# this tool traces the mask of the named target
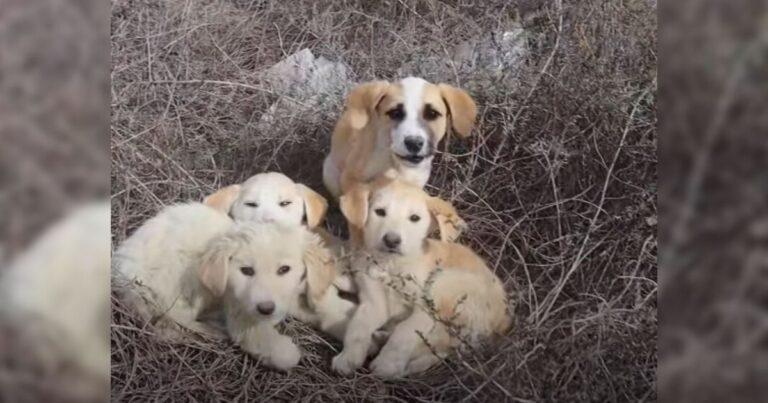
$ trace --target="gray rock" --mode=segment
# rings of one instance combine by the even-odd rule
[[[504,31],[493,32],[485,36],[468,40],[458,44],[449,51],[449,57],[435,55],[409,60],[399,69],[398,74],[402,76],[415,75],[445,79],[458,75],[469,76],[482,81],[515,78],[528,57],[527,34],[518,24]]]
[[[344,64],[330,61],[323,57],[316,58],[310,50],[305,48],[291,55],[268,69],[265,73],[265,79],[276,92],[292,96],[312,97],[316,95],[334,93],[344,89],[348,82],[348,69]]]
[[[323,57],[315,57],[311,51],[305,48],[289,56],[268,69],[264,74],[263,79],[275,93],[281,96],[260,118],[257,128],[264,130],[279,121],[290,119],[321,107],[330,107],[335,105],[332,101],[340,102],[343,95],[352,84],[349,79],[349,68],[341,62],[333,62]]]

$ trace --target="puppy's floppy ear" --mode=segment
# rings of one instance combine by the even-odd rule
[[[378,105],[385,95],[387,89],[390,84],[385,81],[375,81],[362,84],[357,86],[348,94],[346,102],[346,108],[344,116],[350,126],[354,129],[359,130],[366,126]]]
[[[464,91],[450,85],[440,83],[438,87],[443,98],[448,108],[452,126],[454,131],[461,137],[468,137],[471,133],[477,113],[477,107],[471,96]]]
[[[356,247],[362,244],[363,240],[364,227],[368,217],[368,208],[370,192],[369,185],[358,183],[353,186],[349,191],[340,197],[339,202],[340,208],[348,223],[349,237],[350,244]]]
[[[328,248],[324,244],[320,236],[313,233],[307,232],[308,239],[305,248],[303,256],[304,263],[306,267],[307,293],[307,301],[310,307],[314,309],[331,286],[335,278],[336,274],[335,262]]]
[[[440,234],[441,241],[453,242],[457,240],[462,231],[466,230],[467,226],[466,222],[460,217],[457,211],[451,203],[436,197],[427,196],[427,207],[433,219],[433,223],[436,223]]]
[[[203,204],[227,214],[228,214],[232,206],[239,195],[241,189],[241,185],[235,184],[220,189],[204,198]]]
[[[307,220],[307,226],[310,228],[314,228],[321,223],[324,218],[328,208],[327,200],[318,193],[303,184],[297,184],[299,191],[302,195],[304,202],[305,211]]]
[[[207,246],[198,271],[198,276],[202,284],[216,296],[222,296],[226,288],[229,260],[234,252],[234,241],[226,236],[221,236],[210,241]]]
[[[367,184],[357,183],[349,191],[340,197],[339,201],[340,209],[347,220],[350,226],[361,230],[364,227],[367,220],[368,212],[368,201],[370,193],[370,188]]]

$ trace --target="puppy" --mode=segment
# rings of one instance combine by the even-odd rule
[[[203,204],[230,215],[235,221],[252,221],[262,223],[268,223],[275,222],[282,225],[291,226],[299,226],[304,224],[310,228],[315,228],[322,222],[328,207],[327,201],[321,195],[304,185],[295,183],[285,175],[277,172],[268,172],[254,175],[247,180],[241,185],[237,184],[223,188],[205,198]]]
[[[321,309],[328,307],[326,295],[333,294],[327,291],[334,277],[334,266],[329,252],[323,245],[320,237],[299,226],[288,227],[275,224],[256,224],[248,222],[238,224],[230,231],[213,239],[208,245],[202,258],[199,273],[201,282],[214,296],[223,298],[227,331],[231,338],[247,352],[259,358],[269,366],[283,370],[290,369],[298,363],[301,356],[300,350],[287,336],[279,334],[275,326],[287,316],[297,316],[313,324],[328,328],[337,324],[328,322],[329,315]],[[305,302],[300,298],[301,294],[306,296]]]
[[[408,77],[396,83],[381,81],[365,83],[353,89],[347,97],[345,109],[334,130],[331,142],[331,151],[324,161],[323,174],[325,186],[334,197],[344,194],[355,184],[369,182],[387,169],[394,168],[405,181],[421,188],[427,183],[431,170],[431,163],[438,144],[446,133],[449,123],[460,137],[469,137],[476,117],[476,106],[472,98],[464,91],[446,84],[432,84],[420,78]]]
[[[284,174],[273,172],[255,174],[242,184],[231,185],[220,189],[203,200],[204,204],[227,214],[237,221],[274,222],[284,225],[305,225],[321,236],[327,244],[337,252],[341,252],[345,245],[341,240],[335,237],[319,226],[324,219],[328,206],[326,199],[309,187],[294,182]],[[354,292],[353,285],[349,276],[338,278],[334,285],[341,287],[343,291]]]
[[[395,324],[390,338],[370,365],[371,372],[382,377],[397,377],[425,370],[439,360],[432,350],[443,356],[461,340],[476,342],[479,338],[505,332],[511,323],[506,311],[507,297],[500,281],[489,269],[483,260],[468,248],[460,245],[426,238],[434,215],[450,207],[445,201],[429,196],[420,188],[396,179],[382,179],[370,185],[359,185],[340,198],[340,206],[349,223],[362,231],[365,252],[356,263],[355,280],[358,286],[360,303],[351,320],[344,338],[344,350],[332,360],[333,370],[347,375],[362,365],[370,345],[372,333],[388,322]],[[420,335],[424,336],[431,348],[424,344]],[[453,327],[458,327],[458,334],[450,332]]]
[[[102,401],[109,392],[110,361],[109,322],[110,206],[107,200],[78,208],[47,230],[6,268],[0,266],[0,328],[2,344],[0,371],[6,378],[5,383],[22,378],[14,375],[16,370],[25,376],[44,376],[53,375],[67,387],[60,391],[55,387],[49,390],[55,393],[63,391],[65,396],[57,395],[57,399],[77,401]],[[7,337],[9,328],[15,331],[23,341],[18,343]],[[41,372],[27,373],[32,363]],[[21,359],[24,365],[13,364],[14,360]],[[41,382],[49,378],[43,377],[34,380]],[[24,346],[34,347],[27,351]]]
[[[293,316],[338,338],[342,338],[348,321],[356,305],[351,301],[341,298],[332,286],[335,279],[340,278],[334,258],[319,236],[310,232],[305,227],[246,221],[236,223],[226,215],[200,203],[190,203],[168,207],[144,224],[120,246],[113,256],[113,279],[122,296],[145,320],[153,322],[162,335],[171,339],[182,338],[184,328],[213,337],[222,337],[221,331],[200,319],[224,309],[228,312],[243,316],[245,311],[225,308],[235,300],[223,296],[228,283],[239,296],[250,293],[258,302],[249,312],[281,319],[286,315]],[[291,286],[294,275],[281,278],[287,273],[284,267],[274,274],[261,274],[256,283],[243,282],[239,276],[230,277],[227,269],[229,263],[214,260],[235,252],[261,258],[266,263],[279,258],[300,269],[303,282],[299,288]],[[228,321],[228,334],[240,334],[230,325],[246,320],[241,318],[234,322]],[[256,306],[262,302],[268,302],[273,295],[275,312],[269,312],[269,305]],[[243,260],[248,257],[232,256],[233,262]],[[281,369],[285,361],[279,361],[273,365]],[[232,284],[225,282],[227,278],[234,279]],[[303,259],[299,266],[296,255]]]
[[[220,336],[221,332],[199,321],[198,317],[214,308],[217,301],[201,286],[197,273],[201,256],[209,242],[232,228],[234,221],[225,214],[200,203],[186,203],[167,207],[139,227],[132,235],[123,242],[113,254],[112,262],[113,282],[123,300],[137,312],[143,320],[153,322],[164,337],[173,339],[182,337],[181,327],[212,336]]]
[[[265,173],[253,176],[242,185],[229,186],[207,197],[203,203],[193,203],[171,206],[143,225],[121,245],[114,255],[113,271],[116,284],[122,291],[124,299],[145,319],[154,322],[163,335],[171,339],[183,337],[178,326],[212,336],[220,336],[221,332],[205,323],[204,319],[219,312],[217,299],[200,290],[199,282],[190,267],[197,264],[197,256],[210,240],[228,230],[236,223],[274,224],[291,228],[314,227],[321,223],[328,205],[323,197],[302,185],[296,184],[284,175],[277,173]],[[355,306],[354,285],[350,277],[334,271],[328,271],[333,291],[316,305],[294,312],[297,318],[318,326],[324,331],[339,339],[343,337],[346,322]],[[333,238],[328,234],[324,234],[326,239]],[[335,238],[329,242],[340,243]]]
[[[237,222],[250,221],[260,223],[276,223],[287,226],[305,226],[321,236],[327,246],[331,248],[336,256],[342,255],[347,246],[344,242],[329,233],[320,226],[328,209],[328,204],[325,198],[310,188],[302,184],[296,183],[284,174],[275,172],[267,172],[254,175],[241,184],[227,186],[206,197],[203,204],[227,214]],[[343,296],[356,293],[353,281],[346,275],[339,275],[332,284]],[[339,305],[346,307],[346,303],[339,301]]]

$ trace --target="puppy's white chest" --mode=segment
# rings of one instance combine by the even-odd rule
[[[401,178],[405,181],[421,188],[425,186],[429,179],[431,172],[431,158],[424,161],[417,166],[412,167],[399,165],[398,170]]]

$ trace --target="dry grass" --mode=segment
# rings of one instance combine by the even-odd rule
[[[296,323],[288,325],[308,353],[298,368],[288,375],[267,370],[228,343],[195,340],[178,346],[159,341],[114,299],[112,335],[112,398],[116,400],[176,399],[345,400],[603,400],[654,400],[657,327],[655,5],[645,0],[615,2],[588,0],[566,4],[525,1],[519,9],[505,1],[388,1],[287,2],[267,1],[112,1],[112,197],[114,242],[119,242],[164,205],[203,196],[214,189],[265,170],[278,170],[317,189],[322,189],[320,167],[343,96],[329,97],[317,111],[291,114],[266,130],[257,126],[258,119],[279,96],[262,80],[262,71],[302,47],[349,66],[356,81],[416,74],[431,80],[453,82],[471,91],[480,106],[479,123],[470,141],[449,140],[438,156],[428,190],[453,201],[472,228],[462,240],[480,252],[502,279],[516,302],[515,329],[492,346],[458,354],[420,377],[386,383],[361,372],[355,378],[342,378],[330,372],[330,359],[341,346]],[[531,54],[524,66],[502,78],[454,65],[439,75],[428,60],[448,54],[455,43],[506,29],[517,21],[526,27]],[[328,218],[332,229],[342,226],[338,212]]]

